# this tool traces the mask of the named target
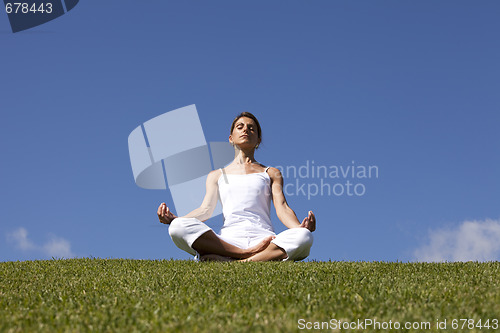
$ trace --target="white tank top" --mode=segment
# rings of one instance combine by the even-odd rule
[[[270,183],[271,183],[270,177],[267,172],[268,166],[264,172],[245,174],[227,174],[221,169],[221,175],[218,180],[219,192],[223,210],[224,222],[221,233],[230,232],[228,231],[250,232],[256,229],[263,229],[269,231],[274,232],[270,217],[271,193]]]

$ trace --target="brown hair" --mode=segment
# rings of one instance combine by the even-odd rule
[[[261,132],[261,128],[259,122],[255,116],[252,113],[248,112],[243,112],[236,116],[236,117],[233,121],[231,127],[230,133],[231,135],[233,131],[236,123],[241,117],[247,117],[252,119],[255,123],[257,127],[258,137],[260,140],[262,135]]]

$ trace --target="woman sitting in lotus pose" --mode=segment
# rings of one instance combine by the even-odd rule
[[[226,261],[239,260],[248,261],[301,260],[307,257],[313,242],[312,232],[316,229],[316,221],[312,210],[300,223],[292,209],[288,206],[283,191],[283,177],[278,169],[264,166],[255,160],[254,154],[261,141],[261,127],[256,117],[247,111],[236,116],[231,126],[229,141],[235,148],[235,158],[227,167],[209,172],[206,183],[206,194],[200,207],[181,217],[175,216],[164,203],[160,204],[157,213],[160,223],[169,224],[169,233],[173,241],[178,247],[202,260],[211,260]],[[222,203],[224,222],[221,232],[217,234],[203,222],[210,218],[215,208],[219,197]],[[270,219],[270,204],[272,198],[278,218],[288,229],[276,235]]]

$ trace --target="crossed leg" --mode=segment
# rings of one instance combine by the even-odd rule
[[[202,260],[211,258],[215,261],[216,256],[226,257],[240,259],[250,258],[261,252],[265,251],[269,246],[273,236],[268,236],[256,245],[247,249],[242,249],[226,242],[218,237],[213,231],[209,230],[203,234],[192,243],[192,248],[200,254]]]
[[[265,250],[262,251],[248,258],[239,261],[241,261],[280,261],[287,258],[287,253],[283,249],[272,243],[270,243]]]
[[[202,260],[232,261],[239,259],[245,261],[269,261],[282,260],[288,258],[291,252],[293,258],[306,258],[313,241],[310,231],[304,228],[298,228],[288,229],[277,235],[271,235],[267,236],[254,246],[246,249],[241,248],[227,242],[218,236],[205,224],[194,218],[176,218],[171,223],[169,229],[169,233],[176,245],[183,250],[193,255],[197,252]],[[271,242],[274,238],[278,238],[272,244]]]
[[[245,259],[238,260],[236,261],[246,262],[253,261],[257,262],[272,261],[280,261],[288,257],[284,250],[272,243],[268,243],[270,244],[263,250]],[[201,255],[200,259],[203,261],[220,261],[224,262],[235,261],[236,259],[221,255],[213,254],[204,254],[206,255]]]

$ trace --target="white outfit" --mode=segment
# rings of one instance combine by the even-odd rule
[[[313,242],[312,232],[305,228],[294,228],[288,229],[276,235],[273,228],[270,217],[271,197],[270,178],[266,168],[265,172],[246,174],[226,174],[221,168],[221,175],[218,180],[219,192],[223,210],[224,224],[218,237],[230,244],[246,249],[259,243],[264,238],[270,235],[276,236],[272,243],[285,250],[288,256],[286,260],[301,260],[307,257]],[[192,245],[197,238],[212,229],[202,222],[195,218],[176,218],[170,223],[169,233],[176,246],[189,253],[198,256]]]

